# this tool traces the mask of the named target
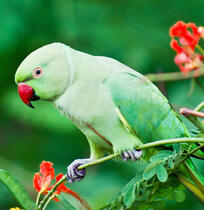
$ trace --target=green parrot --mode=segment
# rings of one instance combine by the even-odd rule
[[[102,157],[106,153],[120,154],[123,160],[132,159],[134,162],[146,154],[134,149],[139,145],[149,142],[165,139],[190,136],[189,132],[170,105],[168,101],[162,94],[154,84],[141,74],[121,63],[111,58],[100,56],[93,56],[83,52],[78,51],[66,45],[59,43],[53,43],[40,48],[28,55],[20,65],[15,75],[15,81],[18,86],[18,91],[21,98],[26,105],[33,107],[31,101],[40,99],[50,101],[59,111],[73,122],[84,134],[87,138],[90,148],[90,157],[86,159],[76,159],[67,168],[67,176],[69,182],[80,181],[86,174],[85,169],[78,170],[78,166]],[[204,202],[204,180],[189,157],[182,168],[183,172],[177,175],[180,181]],[[203,153],[198,152],[196,157],[204,158]]]

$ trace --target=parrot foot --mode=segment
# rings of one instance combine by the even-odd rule
[[[92,161],[92,159],[77,159],[73,161],[67,168],[67,181],[70,183],[72,183],[76,181],[80,181],[85,177],[86,173],[86,169],[77,170],[79,169],[77,168],[81,165],[88,163]]]
[[[128,161],[126,160],[131,159],[134,161],[138,160],[142,155],[142,150],[138,150],[134,149],[132,150],[126,150],[121,153],[121,156],[124,161]]]

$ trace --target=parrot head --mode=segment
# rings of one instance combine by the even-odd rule
[[[65,91],[68,85],[69,79],[69,64],[67,52],[67,46],[63,44],[59,43],[52,43],[54,44],[47,45],[40,48],[28,55],[18,68],[15,75],[15,81],[18,86],[18,92],[20,97],[25,104],[33,108],[31,101],[39,100],[39,99],[51,101],[55,100],[58,97]]]

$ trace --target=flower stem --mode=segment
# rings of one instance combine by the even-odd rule
[[[204,69],[203,64],[199,69],[195,70],[192,71],[187,74],[183,74],[182,72],[176,72],[166,73],[150,74],[145,75],[147,78],[153,82],[170,81],[182,80],[204,76]]]
[[[204,51],[201,46],[197,44],[196,47],[203,55],[204,53]]]
[[[52,188],[44,198],[43,198],[38,207],[40,210],[45,208],[43,207],[48,204],[46,203],[50,201],[47,200],[54,198],[53,197],[52,198],[53,194],[57,188],[61,183],[65,182],[67,178],[65,174]]]
[[[37,196],[36,202],[36,206],[40,205],[39,204],[40,198],[42,193],[40,191]]]
[[[153,147],[161,146],[166,144],[183,143],[203,143],[204,145],[204,138],[175,138],[171,139],[161,140],[144,144],[140,145],[135,149],[139,150],[146,149]],[[59,185],[67,180],[67,178],[65,174],[53,187],[43,199],[40,203],[38,207],[40,210],[43,209],[47,202],[49,202],[48,200],[53,198],[53,194]],[[92,162],[82,165],[78,167],[79,170],[94,165],[113,159],[120,156],[120,154],[111,154],[111,155],[95,160]]]
[[[50,201],[56,196],[51,195],[53,196],[49,197],[49,198],[45,204],[42,210],[45,210]]]

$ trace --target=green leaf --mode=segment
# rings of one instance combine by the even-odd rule
[[[78,209],[74,207],[70,202],[69,197],[68,199],[67,194],[62,193],[56,197],[60,200],[60,204],[62,204],[65,209],[70,210],[76,210]]]
[[[109,208],[111,204],[108,204],[104,206],[99,208],[99,210],[105,210],[109,209]]]
[[[169,158],[167,161],[169,167],[172,169],[174,168],[174,164],[172,159]]]
[[[146,168],[144,171],[143,176],[144,179],[147,180],[151,179],[157,172],[157,168],[158,164],[157,162],[152,162],[154,163],[150,163]]]
[[[156,154],[166,154],[168,156],[169,155],[173,155],[173,151],[169,150],[161,150]]]
[[[181,147],[180,143],[176,143],[178,144],[173,144],[173,148],[176,153],[179,154],[181,149]]]
[[[143,179],[142,175],[137,176],[139,175],[135,176],[130,182],[129,181],[123,189],[122,192],[123,197],[124,197],[123,201],[126,206],[129,207],[130,207],[135,200],[136,196],[136,190],[138,190],[138,187],[141,181],[143,181]]]
[[[165,183],[160,183],[160,185],[158,189],[154,194],[152,197],[152,200],[158,199],[173,200],[177,200],[176,198],[177,194],[176,196],[177,191],[178,191],[182,194],[180,195],[178,195],[178,200],[181,200],[185,198],[185,188],[175,176],[173,174],[172,176],[170,175],[168,179]],[[176,193],[175,192],[176,190]]]
[[[163,161],[164,159],[168,159],[171,155],[172,154],[158,154],[156,155],[155,155],[150,158],[150,162]]]
[[[143,210],[153,210],[164,209],[165,205],[165,201],[161,200],[156,200],[158,201],[154,201],[148,202],[149,203],[144,202],[139,205],[138,205],[136,209]]]
[[[117,199],[115,199],[109,204],[107,205],[109,206],[105,206],[99,209],[100,210],[104,209],[109,210],[116,210],[120,209],[121,210],[125,209],[123,202],[123,197],[121,193],[119,193],[116,198]]]
[[[132,185],[134,186],[130,188],[126,193],[123,200],[124,204],[128,207],[131,207],[132,204],[135,200],[135,195],[136,185]]]
[[[29,195],[25,190],[21,184],[8,172],[4,170],[0,169],[0,179],[8,188],[18,201],[21,206],[25,209],[33,209],[33,210],[37,209],[37,208],[34,202],[30,197]]]
[[[183,191],[179,190],[174,190],[174,199],[178,202],[183,202],[185,199],[185,193]]]
[[[129,181],[125,186],[122,191],[123,196],[127,191],[130,191],[128,190],[134,186],[134,185],[139,183],[139,182],[143,181],[143,179],[142,175],[137,175]]]
[[[167,171],[165,167],[161,164],[159,164],[157,168],[157,176],[160,182],[164,182],[167,181],[168,177]]]

